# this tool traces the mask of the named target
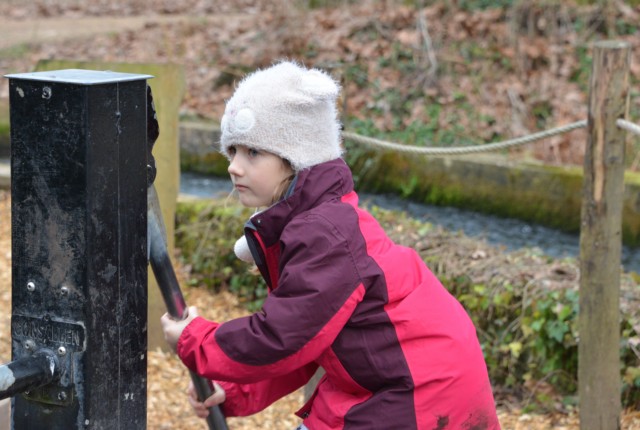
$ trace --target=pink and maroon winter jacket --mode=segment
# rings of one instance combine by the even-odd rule
[[[278,399],[304,385],[320,365],[326,371],[313,397],[298,413],[310,430],[350,429],[498,429],[499,425],[485,363],[473,324],[462,306],[450,295],[413,250],[393,243],[370,214],[359,208],[350,170],[343,160],[333,160],[299,172],[293,191],[286,199],[251,218],[245,232],[257,263],[271,290],[261,311],[250,316],[219,324],[196,318],[184,331],[178,342],[178,354],[188,367],[199,374],[221,383],[228,395],[222,409],[227,416],[244,416],[260,411]]]

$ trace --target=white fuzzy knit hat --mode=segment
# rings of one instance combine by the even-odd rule
[[[252,148],[269,151],[289,161],[296,172],[323,162],[339,158],[342,154],[340,130],[336,106],[336,102],[340,89],[338,83],[326,73],[317,69],[307,69],[293,62],[283,61],[263,70],[257,71],[249,75],[241,81],[232,97],[227,103],[221,122],[221,152],[228,156],[228,147],[234,145],[244,145]]]

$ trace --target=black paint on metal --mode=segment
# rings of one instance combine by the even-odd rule
[[[60,361],[60,380],[13,398],[12,424],[15,430],[124,429],[146,429],[147,241],[146,235],[147,145],[147,75],[137,75],[77,70],[9,75],[11,134],[12,224],[12,359],[18,362],[42,347],[55,351]]]
[[[183,296],[168,253],[166,231],[156,190],[153,181],[155,177],[156,169],[152,151],[155,141],[159,135],[159,128],[156,116],[150,87],[148,91],[147,106],[148,168],[148,179],[147,202],[148,207],[147,220],[147,226],[149,261],[169,314],[174,319],[181,320],[187,317],[188,311],[185,300]],[[213,391],[208,380],[190,370],[190,375],[199,399],[203,401],[212,395]],[[210,430],[228,430],[225,418],[219,406],[214,406],[209,409],[209,414],[206,419],[208,426]]]
[[[187,315],[187,307],[178,282],[167,250],[165,229],[161,218],[161,214],[158,199],[154,185],[148,188],[148,212],[147,216],[148,224],[148,237],[150,253],[150,263],[158,284],[169,314],[176,320],[183,320]]]
[[[165,228],[162,220],[157,195],[153,183],[148,189],[149,211],[147,216],[148,222],[148,232],[150,255],[150,263],[170,316],[176,320],[183,320],[188,314],[188,310],[167,251]],[[207,380],[191,370],[190,375],[199,399],[204,401],[214,393]],[[228,430],[225,418],[218,406],[214,406],[209,409],[209,414],[206,420],[210,430]]]
[[[159,121],[158,123],[152,92],[150,85],[147,88],[147,164],[147,186],[151,186],[155,180],[157,171],[156,166],[155,159],[152,152],[154,144],[159,136]]]

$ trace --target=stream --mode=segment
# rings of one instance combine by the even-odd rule
[[[359,193],[361,204],[378,206],[385,209],[401,210],[422,221],[441,226],[451,231],[460,231],[469,237],[480,238],[495,246],[504,246],[508,251],[525,247],[538,248],[546,255],[556,258],[577,257],[579,253],[579,238],[577,234],[571,234],[523,221],[481,214],[451,207],[443,207],[421,204],[401,199],[396,196]],[[198,197],[226,196],[232,191],[231,180],[188,173],[181,173],[180,193]],[[640,248],[622,247],[622,263],[624,270],[640,273]]]

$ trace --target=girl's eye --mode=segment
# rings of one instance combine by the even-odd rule
[[[251,157],[255,157],[259,155],[259,151],[255,149],[250,148],[248,151],[248,155]]]
[[[227,152],[229,156],[234,156],[236,153],[236,147],[234,146],[230,146],[227,148]]]

